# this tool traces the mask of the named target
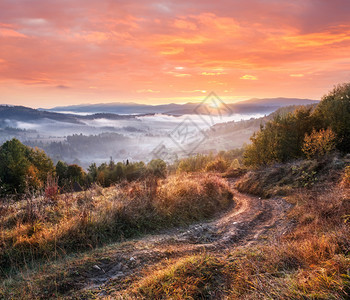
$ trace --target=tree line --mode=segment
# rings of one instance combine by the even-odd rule
[[[167,166],[165,162],[159,159],[155,159],[146,164],[143,162],[120,162],[116,163],[112,160],[108,163],[104,163],[98,166],[94,163],[89,166],[87,172],[80,166],[76,164],[68,164],[59,160],[56,166],[48,155],[42,150],[38,148],[32,148],[23,144],[15,138],[6,142],[0,146],[0,194],[5,195],[14,194],[18,195],[41,191],[49,191],[49,193],[53,193],[60,189],[65,192],[87,188],[94,183],[106,187],[124,180],[133,181],[148,177],[157,178],[162,178],[166,176]]]
[[[260,130],[251,137],[251,144],[247,146],[244,155],[244,163],[248,166],[258,166],[281,162],[304,157],[309,158],[319,157],[334,150],[346,153],[350,153],[350,83],[339,85],[323,97],[320,103],[316,106],[303,106],[296,109],[295,111],[284,114],[275,115],[275,117],[264,125],[261,125]]]

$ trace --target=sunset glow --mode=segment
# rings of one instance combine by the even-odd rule
[[[293,97],[318,99],[335,84],[350,81],[350,0],[306,0],[285,1],[277,0],[167,1],[81,0],[67,1],[49,0],[0,0],[0,103],[42,107],[86,103],[131,102],[155,104],[173,102],[180,103],[203,100],[206,94],[213,91],[225,101],[230,102],[257,97]]]

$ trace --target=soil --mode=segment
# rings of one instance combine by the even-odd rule
[[[156,235],[149,235],[138,239],[115,245],[112,250],[108,252],[108,257],[96,260],[96,264],[79,270],[70,270],[70,274],[76,274],[75,278],[71,278],[73,285],[57,287],[65,291],[69,297],[76,298],[104,297],[115,291],[122,293],[125,289],[130,288],[130,284],[142,278],[143,274],[156,266],[166,265],[167,260],[203,252],[219,254],[227,253],[235,247],[242,247],[254,244],[263,243],[267,240],[277,239],[292,230],[294,224],[286,216],[292,205],[281,198],[263,199],[240,193],[234,189],[234,180],[228,179],[234,195],[234,204],[229,211],[208,222],[203,222],[184,228],[172,229]]]

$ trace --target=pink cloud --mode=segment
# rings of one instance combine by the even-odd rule
[[[348,80],[349,74],[350,28],[348,18],[350,11],[350,2],[346,0],[326,1],[322,0],[296,1],[265,0],[177,1],[142,1],[110,0],[95,1],[89,0],[62,1],[57,0],[47,1],[2,0],[0,6],[0,80],[11,98],[20,101],[24,94],[18,91],[26,90],[26,99],[54,97],[48,91],[59,86],[69,86],[71,89],[61,89],[60,94],[66,93],[68,101],[84,102],[86,96],[97,102],[103,98],[118,100],[142,100],[139,95],[152,94],[152,101],[175,100],[186,91],[214,90],[218,93],[230,91],[243,96],[253,96],[252,87],[263,96],[291,96],[318,97],[335,83]],[[239,80],[245,75],[253,74],[260,80]],[[300,82],[303,80],[313,80],[313,84]],[[304,74],[304,78],[292,75]],[[31,86],[30,93],[25,88]],[[158,91],[142,93],[138,91]],[[185,69],[174,69],[180,66]]]

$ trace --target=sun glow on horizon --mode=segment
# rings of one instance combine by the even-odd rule
[[[170,4],[162,1],[140,2],[115,2],[103,0],[97,3],[76,0],[65,3],[54,1],[48,6],[41,0],[34,2],[20,0],[15,3],[10,1],[0,2],[0,84],[1,103],[18,104],[35,107],[108,102],[134,102],[152,104],[193,102],[202,101],[208,91],[214,91],[221,97],[231,102],[252,98],[291,97],[318,99],[335,84],[348,81],[350,77],[350,28],[348,17],[350,10],[350,2],[345,0],[330,2],[315,0],[307,3],[297,0],[292,4],[288,1],[266,0],[263,6],[259,0],[238,1],[234,3],[223,2],[220,6],[212,2],[180,1]]]

